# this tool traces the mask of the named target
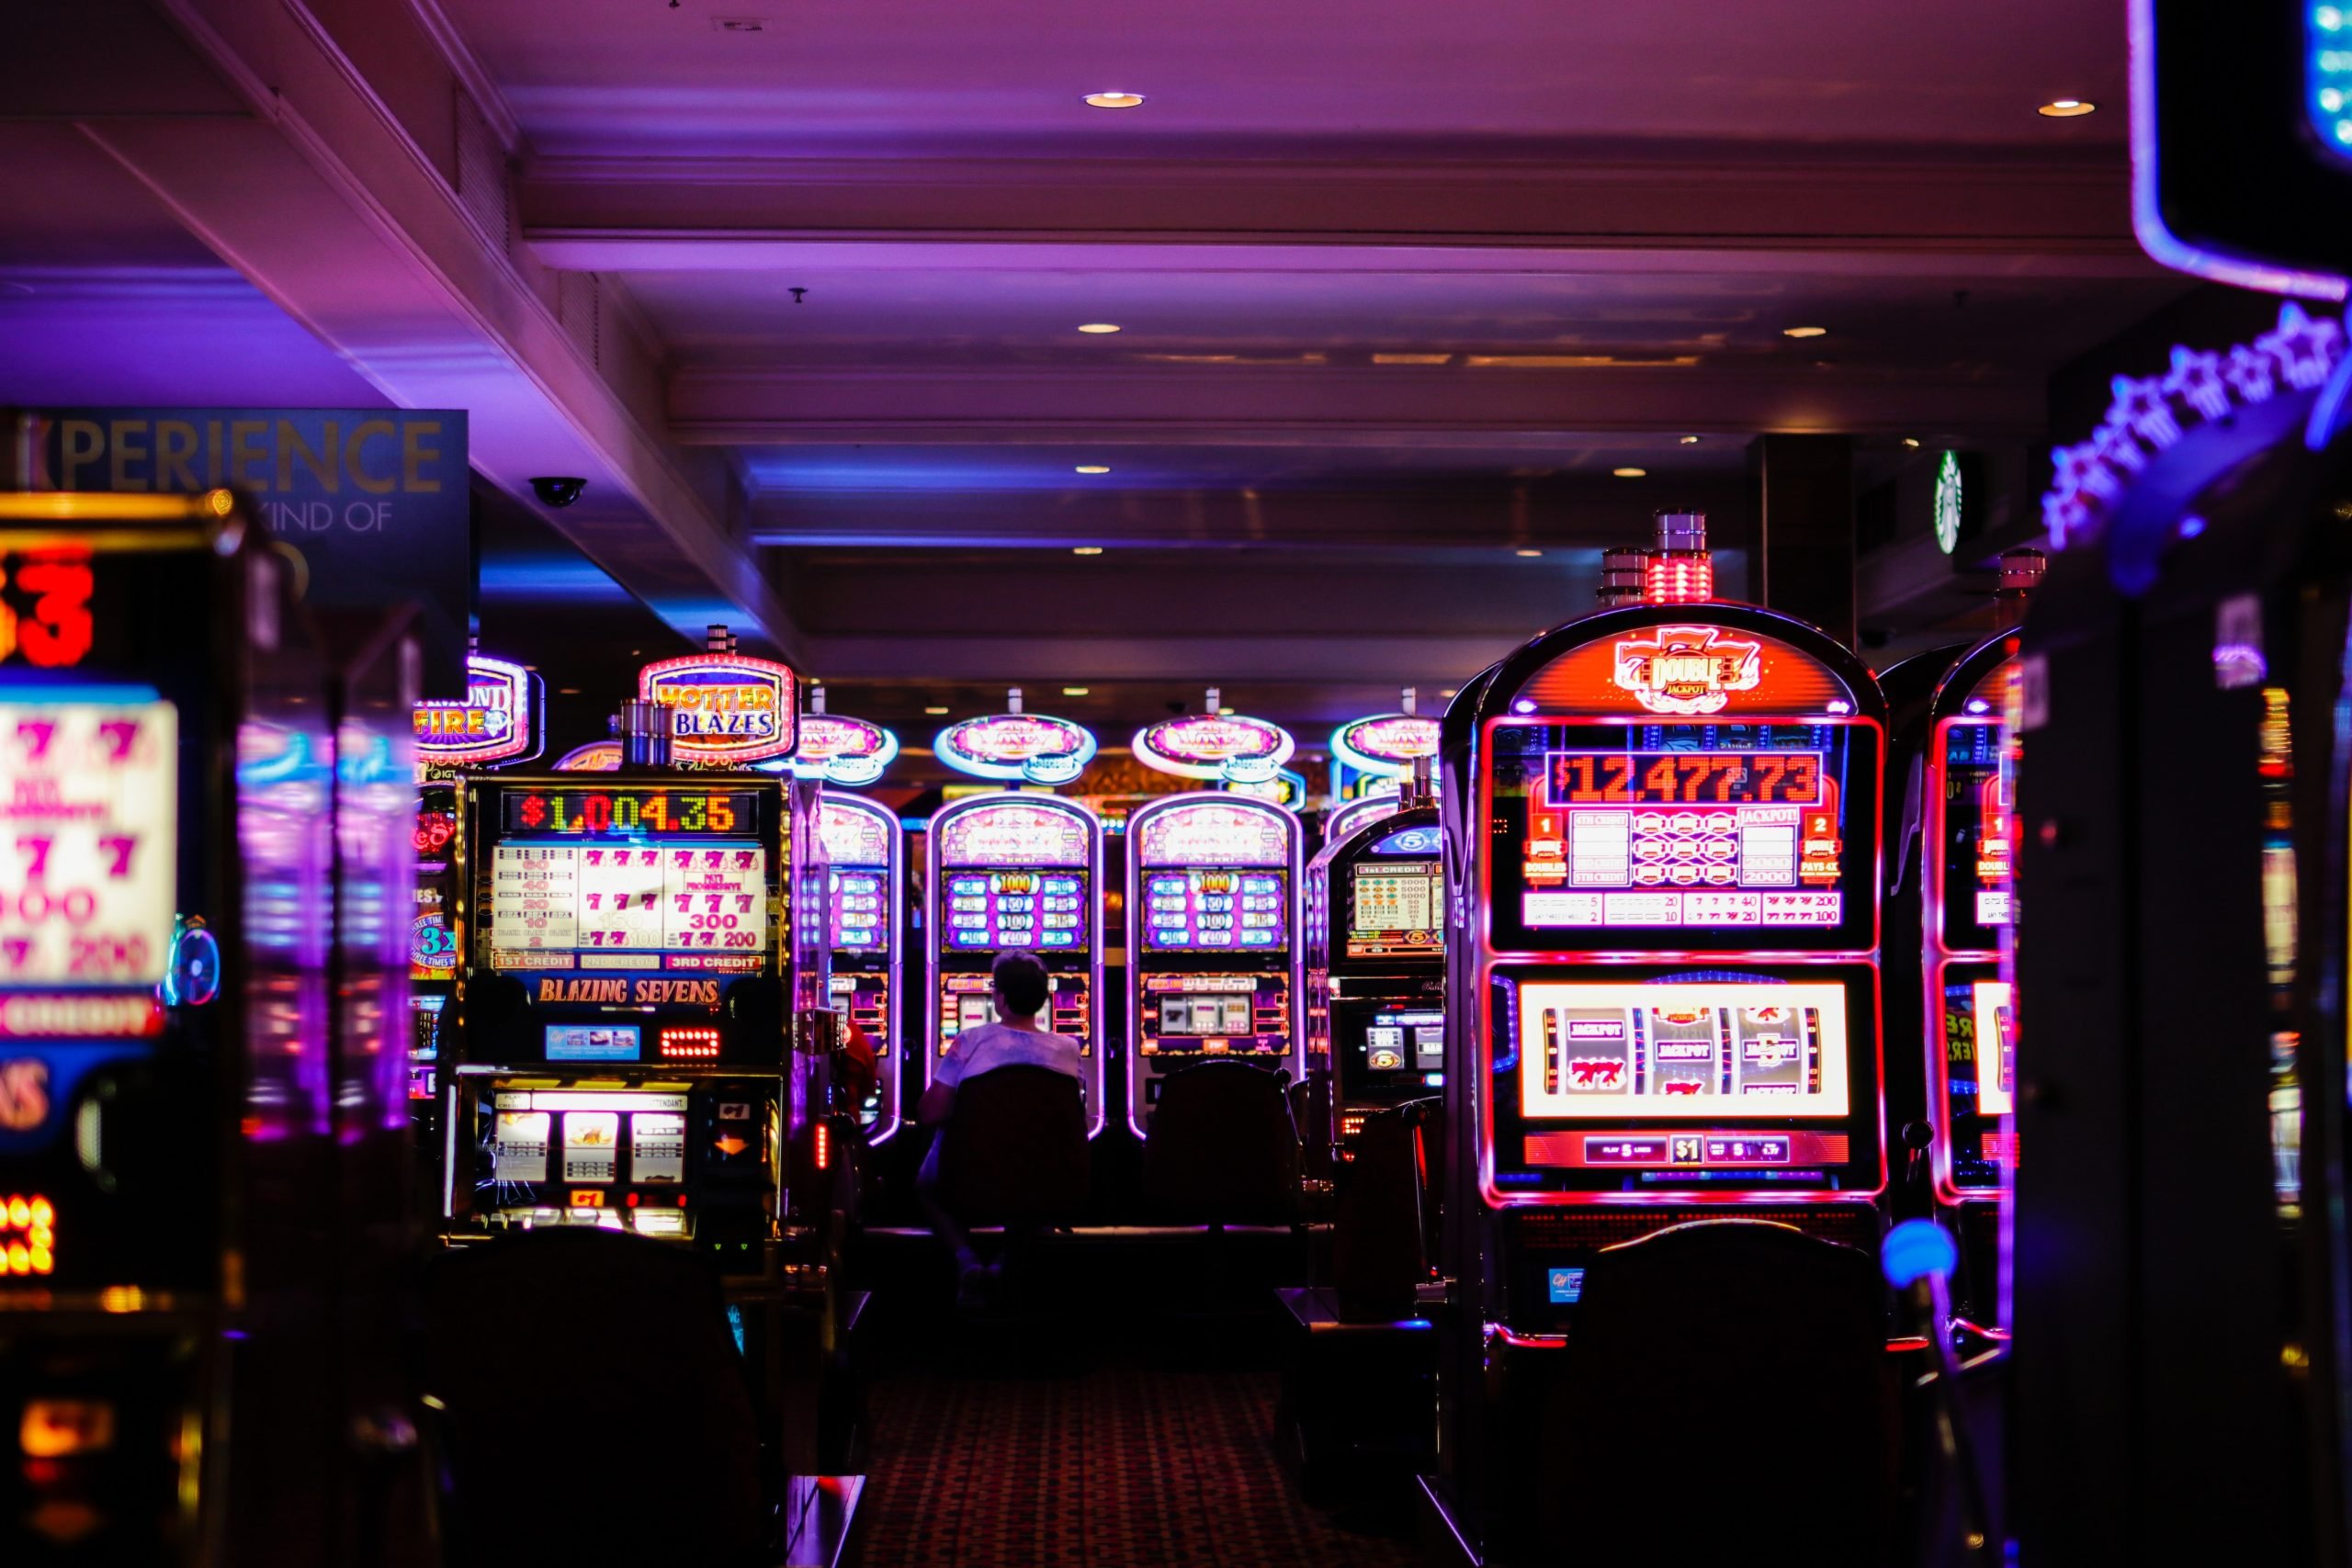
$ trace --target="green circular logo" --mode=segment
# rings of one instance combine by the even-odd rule
[[[1959,454],[1947,449],[1942,453],[1936,476],[1934,492],[1934,527],[1937,543],[1943,553],[1950,555],[1953,553],[1960,539],[1964,512],[1963,483]]]

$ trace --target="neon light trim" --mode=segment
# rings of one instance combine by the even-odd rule
[[[1379,777],[1401,779],[1411,775],[1416,761],[1437,756],[1441,724],[1434,718],[1398,712],[1366,716],[1340,727],[1333,733],[1329,746],[1335,758],[1350,770]]]
[[[463,702],[429,701],[417,704],[413,712],[415,754],[421,778],[430,770],[453,770],[523,761],[539,755],[545,745],[543,682],[537,673],[519,664],[473,653],[468,657],[468,695]]]
[[[899,752],[899,742],[893,732],[869,721],[831,713],[800,716],[798,747],[790,758],[763,765],[763,771],[788,772],[801,778],[816,778],[845,787],[859,787],[877,782]]]
[[[638,695],[671,708],[673,756],[687,762],[742,764],[792,753],[797,741],[797,676],[786,665],[734,654],[707,653],[649,663],[639,672]]]
[[[1074,722],[1045,715],[1023,712],[990,715],[962,721],[940,730],[933,741],[934,755],[942,763],[977,777],[1045,784],[1074,783],[1098,751],[1095,735]]]

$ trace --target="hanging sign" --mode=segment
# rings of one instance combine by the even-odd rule
[[[1003,713],[962,721],[937,733],[933,748],[938,761],[963,773],[985,778],[1056,785],[1075,781],[1097,752],[1097,740],[1091,731],[1070,721],[1040,714]]]
[[[622,746],[618,739],[589,742],[566,753],[552,765],[555,772],[616,772],[621,768]]]
[[[861,786],[876,783],[900,751],[895,733],[869,721],[827,712],[800,715],[798,746],[790,758],[764,765],[768,769],[844,786]]]
[[[463,702],[426,701],[412,710],[418,780],[446,777],[463,769],[483,767],[537,756],[544,748],[543,682],[538,675],[522,665],[473,653],[467,660],[468,694]]]
[[[684,763],[741,765],[792,753],[797,740],[795,673],[783,664],[731,653],[705,653],[654,662],[640,670],[638,695],[663,705],[671,712],[673,758]]]
[[[1437,756],[1441,727],[1437,718],[1401,713],[1392,713],[1365,717],[1343,726],[1334,732],[1331,742],[1332,753],[1351,771],[1390,778],[1409,777],[1416,761]]]
[[[1272,784],[1296,749],[1294,738],[1282,728],[1257,718],[1203,713],[1171,718],[1137,729],[1132,743],[1136,757],[1147,765],[1180,776],[1239,784]]]

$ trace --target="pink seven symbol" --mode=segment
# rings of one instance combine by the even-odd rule
[[[56,727],[52,721],[35,719],[19,720],[17,728],[18,738],[26,743],[28,760],[34,761],[43,761],[54,736]]]
[[[108,760],[116,763],[128,760],[141,726],[135,720],[110,720],[99,724],[98,730],[101,739],[107,744]]]

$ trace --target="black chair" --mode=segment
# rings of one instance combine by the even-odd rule
[[[1081,1088],[1077,1078],[1046,1066],[1020,1065],[997,1067],[961,1083],[941,1150],[939,1191],[943,1203],[967,1226],[1000,1224],[1011,1232],[1071,1224],[1081,1215],[1089,1189],[1089,1156]]]
[[[1736,1562],[1747,1568],[1880,1568],[1890,1557],[1899,1444],[1895,1378],[1886,1344],[1884,1289],[1869,1255],[1770,1222],[1712,1221],[1678,1225],[1600,1252],[1589,1269],[1562,1377],[1544,1414],[1542,1539],[1572,1545],[1577,1568],[1653,1568],[1660,1562]]]
[[[715,1267],[694,1249],[596,1229],[566,1227],[523,1232],[435,1258],[426,1278],[426,1373],[447,1455],[444,1506],[450,1562],[462,1567],[593,1562],[755,1564],[770,1560],[781,1480],[762,1454],[758,1411],[746,1365],[733,1340]]]
[[[1144,1152],[1143,1190],[1145,1203],[1155,1218],[1182,1224],[1295,1225],[1301,1213],[1301,1145],[1282,1076],[1244,1062],[1215,1059],[1181,1069],[1162,1079]]]

